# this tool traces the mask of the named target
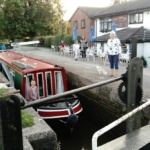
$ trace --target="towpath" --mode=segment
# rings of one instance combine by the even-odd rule
[[[52,50],[48,48],[32,47],[23,47],[21,48],[23,56],[24,55],[27,55],[31,57],[36,58],[43,60],[47,62],[50,62],[54,64],[57,64],[64,67],[67,71],[71,72],[87,79],[91,80],[91,83],[96,83],[110,79],[112,78],[108,77],[109,71],[109,65],[107,61],[105,66],[102,62],[102,61],[99,60],[93,61],[92,60],[88,61],[80,59],[77,61],[75,61],[73,57],[69,56],[64,56],[57,52],[52,52]],[[143,98],[145,99],[150,98],[150,91],[149,93],[150,87],[150,69],[146,68],[144,68],[143,71],[143,84],[144,94]],[[127,64],[128,63],[121,63],[123,64],[119,64],[119,75],[121,75],[126,72]],[[111,86],[115,88],[117,91],[118,86],[121,81],[117,81],[119,82],[111,83],[108,85]],[[19,52],[21,50],[15,49],[13,49],[13,51],[17,51]],[[99,68],[100,72],[98,72],[97,65],[100,69]]]

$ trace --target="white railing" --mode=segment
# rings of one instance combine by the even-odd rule
[[[21,42],[15,43],[11,43],[11,46],[15,47],[16,46],[29,45],[34,44],[38,44],[40,42],[38,41],[30,41],[26,42]]]
[[[128,113],[115,121],[108,125],[96,132],[94,134],[92,138],[92,150],[97,150],[98,145],[97,147],[97,141],[98,137],[102,135],[108,131],[124,121],[132,116],[136,113],[140,111],[146,107],[150,105],[150,99],[148,99],[147,102],[146,102],[137,108]]]

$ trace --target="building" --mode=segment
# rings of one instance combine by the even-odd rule
[[[106,44],[107,40],[109,37],[109,33],[112,29],[112,24],[115,23],[116,27],[116,33],[118,37],[121,41],[121,43],[127,45],[127,49],[130,49],[129,45],[130,45],[132,37],[135,36],[137,39],[137,58],[142,56],[146,59],[148,66],[146,67],[150,68],[150,49],[149,51],[150,43],[150,26],[149,22],[150,18],[150,1],[148,0],[130,0],[132,1],[125,2],[108,7],[105,11],[101,12],[97,12],[94,17],[95,19],[95,32],[96,36],[95,40],[97,47],[103,47],[103,49],[106,49]]]
[[[150,0],[131,0],[129,1],[103,8],[94,8],[80,7],[77,9],[73,15],[70,20],[71,27],[72,29],[75,25],[76,26],[78,31],[78,35],[84,35],[88,40],[89,36],[89,29],[92,24],[94,26],[95,34],[95,44],[97,47],[101,47],[106,50],[106,44],[107,40],[109,37],[109,33],[112,29],[112,24],[114,23],[116,27],[116,32],[118,37],[121,41],[122,44],[127,46],[127,49],[130,49],[129,45],[130,45],[132,37],[135,36],[137,37],[137,58],[142,56],[146,59],[148,66],[146,67],[150,68],[150,49],[149,51],[150,43],[150,22],[149,24],[150,16]]]
[[[93,26],[94,26],[94,17],[95,13],[101,10],[102,11],[106,9],[107,8],[103,8],[89,7],[78,7],[72,16],[69,21],[71,26],[72,31],[75,26],[77,30],[77,35],[80,36],[84,36],[87,40],[88,41],[89,41],[90,27]]]

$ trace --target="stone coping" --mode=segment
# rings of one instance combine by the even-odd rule
[[[43,150],[57,150],[57,138],[56,133],[52,130],[50,126],[47,125],[45,121],[41,118],[33,108],[27,108],[26,111],[32,116],[33,116],[35,124],[31,127],[25,128],[23,130],[23,141],[24,149],[26,150],[30,150],[34,149],[39,150],[45,149]]]

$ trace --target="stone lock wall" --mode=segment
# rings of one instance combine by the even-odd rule
[[[33,108],[29,108],[25,110],[33,116],[35,124],[32,127],[26,128],[23,129],[23,140],[24,150],[33,150],[31,149],[38,150],[58,150],[58,146],[56,133],[52,130],[50,126],[49,127],[43,119],[41,119],[41,118]]]
[[[83,91],[78,93],[75,93],[78,95],[82,105],[83,109],[83,110],[90,119],[100,126],[105,126],[114,121],[120,117],[124,114],[124,107],[123,103],[119,100],[117,93],[111,86],[107,85],[103,85],[103,86],[98,87],[88,90]],[[83,78],[74,74],[70,72],[67,72],[67,78],[68,80],[69,90],[79,88],[84,86],[93,84],[90,80]],[[118,136],[123,135],[125,132],[125,125],[124,123],[113,129],[113,135],[115,132],[116,136]]]

